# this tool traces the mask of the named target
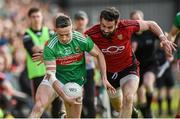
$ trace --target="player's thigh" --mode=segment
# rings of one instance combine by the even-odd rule
[[[120,80],[122,81],[121,84],[123,95],[123,96],[130,95],[134,96],[134,95],[137,91],[139,84],[139,77],[137,75],[132,74],[128,75]]]
[[[145,86],[145,87],[154,85],[155,79],[156,78],[155,73],[154,73],[150,71],[146,72],[143,76],[143,83]]]
[[[39,102],[40,101],[42,105],[48,106],[47,105],[49,104],[54,100],[56,96],[54,95],[56,95],[52,87],[42,84],[40,84],[37,90],[36,97],[35,96],[36,102],[38,101]]]

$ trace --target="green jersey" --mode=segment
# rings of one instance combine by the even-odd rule
[[[180,13],[179,11],[176,15],[175,19],[173,24],[180,30]],[[177,59],[180,59],[180,47],[178,45],[178,49],[176,55]]]
[[[179,11],[176,15],[175,20],[174,18],[174,23],[173,23],[179,30],[180,28],[180,13]]]
[[[64,84],[68,82],[75,82],[79,84],[79,85],[83,85],[85,83],[86,79],[85,80],[86,75],[85,60],[85,51],[90,52],[94,46],[94,45],[93,41],[89,38],[88,37],[86,38],[80,33],[76,31],[73,31],[72,33],[72,37],[70,42],[66,44],[61,43],[58,38],[56,33],[54,33],[54,34],[46,44],[44,50],[43,57],[45,61],[49,61],[56,60],[56,78],[62,82]]]

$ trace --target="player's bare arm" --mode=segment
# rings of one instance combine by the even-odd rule
[[[90,52],[91,55],[97,58],[97,59],[101,73],[101,77],[104,85],[110,92],[114,94],[116,92],[115,88],[113,88],[109,82],[108,83],[106,72],[106,65],[105,61],[104,56],[97,46],[94,44],[94,46],[92,50]]]
[[[164,34],[162,30],[158,25],[156,22],[152,21],[148,21],[138,20],[140,27],[140,31],[150,30],[151,31],[156,34],[159,38],[162,46],[165,50],[168,55],[172,55],[172,52],[176,50],[176,44],[175,44],[167,39],[167,38]]]

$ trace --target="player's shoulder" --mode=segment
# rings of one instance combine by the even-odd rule
[[[180,17],[180,12],[179,12],[175,15],[178,16]]]
[[[74,40],[81,42],[86,42],[86,37],[81,33],[77,31],[73,31],[72,34],[73,41]]]
[[[32,39],[30,35],[29,35],[26,31],[22,37],[24,42],[28,41]]]
[[[49,36],[52,37],[56,35],[55,31],[54,30],[50,30],[49,28]]]
[[[49,48],[53,49],[54,47],[58,42],[58,38],[56,34],[57,33],[55,33],[51,35],[49,40],[47,42],[46,40],[45,46],[49,47]]]
[[[134,26],[138,25],[139,27],[139,25],[138,21],[134,20],[122,19],[124,20],[119,20],[118,27],[121,28],[125,27]]]
[[[75,36],[84,37],[84,35],[83,34],[79,32],[74,30],[73,32],[72,30],[72,35]]]
[[[100,24],[97,24],[93,26],[88,29],[85,33],[85,34],[90,36],[91,35],[95,34],[100,33],[101,29],[100,31]]]
[[[180,13],[179,11],[176,15],[175,19],[178,19],[179,21],[180,17]]]

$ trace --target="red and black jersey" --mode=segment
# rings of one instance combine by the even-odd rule
[[[101,32],[100,28],[100,24],[95,25],[85,32],[85,34],[89,36],[100,49],[102,52],[104,54],[107,66],[107,71],[110,72],[118,72],[123,70],[130,66],[134,63],[137,63],[137,61],[132,50],[131,42],[131,38],[132,34],[139,31],[140,27],[138,22],[134,20],[121,20],[118,24],[118,26],[111,39],[104,38]]]

